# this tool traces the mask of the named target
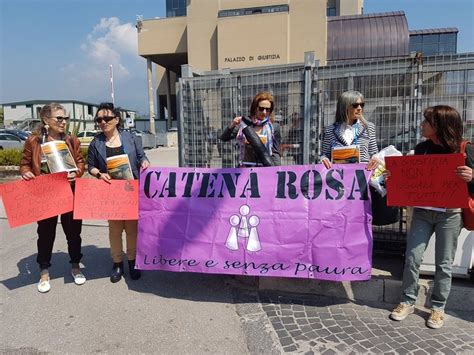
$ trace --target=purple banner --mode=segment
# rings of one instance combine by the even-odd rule
[[[276,276],[333,280],[368,280],[371,274],[372,236],[372,217],[368,183],[370,172],[365,170],[366,164],[334,165],[329,171],[321,165],[288,166],[248,169],[148,168],[140,177],[138,246],[136,262],[139,269],[264,276]]]

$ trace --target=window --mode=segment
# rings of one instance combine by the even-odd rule
[[[11,109],[16,109],[16,105],[11,105]]]
[[[224,10],[219,11],[218,16],[220,18],[222,17],[241,16],[259,14],[268,13],[289,12],[289,5],[276,5],[274,6],[267,6],[251,8],[234,9]]]
[[[337,16],[336,8],[334,7],[328,7],[327,10],[327,17],[336,16]]]

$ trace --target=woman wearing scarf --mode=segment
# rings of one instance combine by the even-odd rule
[[[251,126],[251,129],[259,138],[264,147],[265,155],[270,157],[270,164],[276,166],[281,165],[281,160],[279,148],[281,139],[279,126],[273,123],[273,115],[274,105],[273,96],[268,92],[260,92],[254,98],[250,107],[250,118],[236,117],[232,120],[229,126],[225,129],[220,138],[223,141],[229,141],[236,138],[240,148],[239,167],[246,167],[269,166],[269,164],[262,160],[258,151],[259,147],[251,144],[247,136],[246,128]]]

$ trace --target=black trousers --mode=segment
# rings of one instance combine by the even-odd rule
[[[37,244],[38,252],[37,259],[40,269],[46,269],[50,267],[53,247],[56,235],[56,230],[58,215],[50,218],[38,221],[38,226],[37,230],[38,236]],[[73,220],[73,211],[61,215],[61,222],[63,230],[66,236],[68,247],[68,251],[70,258],[70,263],[79,263],[82,257],[81,250],[81,246],[82,240],[80,236],[82,228],[82,220]]]

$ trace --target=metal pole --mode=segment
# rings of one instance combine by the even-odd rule
[[[155,118],[154,97],[153,89],[152,70],[152,62],[150,58],[147,58],[147,76],[148,90],[149,110],[149,114],[150,126],[149,130],[152,134],[156,135],[155,126]]]
[[[114,89],[113,72],[113,66],[111,63],[109,66],[110,81],[110,85],[111,95],[112,102],[114,105],[115,107],[114,93]]]
[[[415,115],[416,123],[416,139],[418,143],[421,139],[421,134],[420,130],[422,111],[422,96],[423,74],[423,60],[422,56],[420,56],[414,59],[417,61],[417,73],[416,96],[416,111]]]
[[[184,93],[183,95],[184,89],[184,82],[182,78],[179,78],[179,84],[178,99],[179,109],[177,122],[178,136],[178,159],[179,167],[184,167],[185,159],[184,135]]]
[[[315,65],[315,52],[305,52],[305,56],[304,79],[305,83],[304,90],[304,120],[303,143],[303,164],[309,164],[310,148],[310,142],[311,114],[311,107],[312,85],[313,69]]]
[[[172,126],[172,118],[171,99],[171,89],[170,74],[170,70],[166,67],[165,74],[166,72],[167,88],[166,98],[167,104],[167,110],[168,114],[167,121],[167,130],[170,130]]]

